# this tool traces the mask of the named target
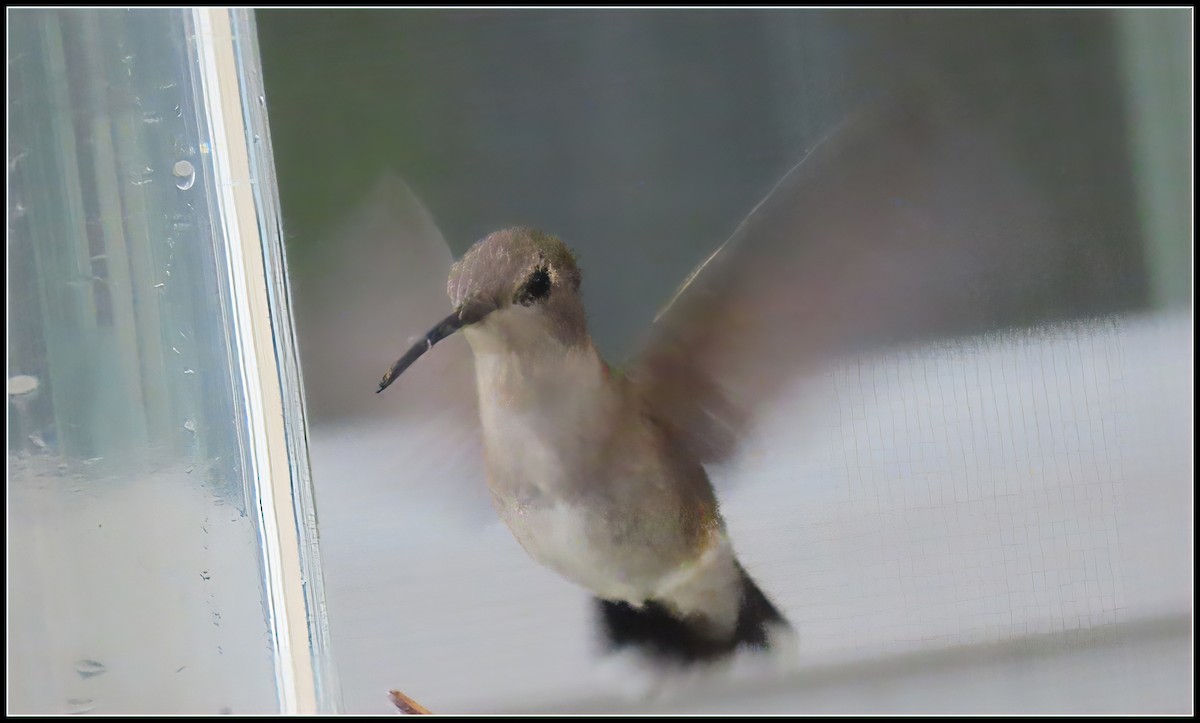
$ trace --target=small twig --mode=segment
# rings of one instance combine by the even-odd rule
[[[397,690],[390,690],[389,697],[398,710],[403,714],[412,715],[428,715],[432,713],[411,698]]]

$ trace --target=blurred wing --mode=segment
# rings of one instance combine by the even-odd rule
[[[306,384],[306,400],[311,421],[320,424],[374,417],[427,413],[438,410],[453,410],[476,419],[472,359],[464,339],[449,339],[405,375],[403,399],[388,399],[374,394],[382,366],[404,352],[414,339],[423,335],[452,309],[444,287],[454,257],[428,211],[399,177],[387,171],[366,195],[322,240],[320,270],[300,279],[297,295],[298,336]]]
[[[842,355],[865,351],[880,345],[985,329],[997,319],[1016,320],[1028,290],[1024,264],[1046,244],[1047,215],[1043,203],[1007,155],[1000,135],[925,101],[910,100],[867,108],[843,123],[794,167],[724,243],[694,272],[655,321],[652,340],[629,370],[650,415],[672,430],[703,462],[727,460],[763,405],[788,381]]]
[[[492,519],[482,468],[482,445],[472,358],[464,338],[447,338],[403,375],[388,395],[375,394],[381,371],[452,309],[444,287],[454,257],[428,211],[400,178],[386,172],[357,206],[324,239],[320,272],[300,279],[295,287],[297,330],[310,424],[310,448],[315,482],[323,509],[347,504],[352,509],[340,518],[366,521],[377,512],[397,526],[398,513],[446,509],[470,513],[461,520]]]

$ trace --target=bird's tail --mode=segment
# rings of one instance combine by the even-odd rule
[[[683,665],[716,661],[732,654],[740,648],[767,650],[772,646],[772,628],[791,629],[786,620],[739,564],[737,568],[740,582],[740,604],[736,626],[732,635],[714,636],[711,626],[701,619],[681,616],[662,603],[650,599],[637,608],[623,601],[598,599],[602,632],[609,648],[614,651],[629,648],[637,650],[659,661]]]

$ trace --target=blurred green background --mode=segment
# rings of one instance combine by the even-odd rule
[[[876,97],[914,83],[999,129],[1040,193],[1053,202],[1056,236],[1028,273],[1038,281],[1039,298],[1030,300],[1046,319],[1083,316],[1188,301],[1188,164],[1180,150],[1188,147],[1186,83],[1188,59],[1187,11],[489,11],[259,10],[257,18],[294,292],[299,300],[342,252],[328,233],[388,169],[402,177],[429,208],[456,256],[489,231],[520,223],[557,233],[580,253],[593,332],[605,353],[618,359],[628,354],[661,303],[703,256],[723,240],[787,169],[845,113]]]

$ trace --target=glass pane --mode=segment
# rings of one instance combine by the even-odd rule
[[[333,638],[347,711],[385,713],[394,687],[436,712],[558,711],[883,712],[1186,711],[1191,700],[1190,344],[1187,173],[1188,12],[481,11],[307,12],[264,10],[258,13],[267,99],[272,113],[305,379]],[[624,700],[625,683],[599,674],[600,648],[591,593],[534,562],[488,508],[470,351],[456,335],[428,352],[385,395],[370,394],[388,365],[452,309],[444,287],[451,261],[492,231],[522,223],[558,235],[579,254],[589,334],[608,363],[631,359],[654,334],[654,316],[696,266],[726,240],[787,171],[844,120],[883,97],[915,88],[955,121],[944,138],[988,139],[1007,174],[1003,193],[972,193],[973,168],[949,151],[913,162],[913,177],[953,169],[908,217],[903,184],[882,210],[838,199],[848,224],[881,212],[902,230],[953,227],[964,241],[917,260],[931,288],[947,290],[931,313],[964,312],[954,329],[875,329],[893,343],[830,361],[779,394],[733,464],[710,468],[738,555],[799,632],[798,671]],[[796,286],[819,289],[813,314],[835,314],[858,286],[799,269]],[[774,260],[829,239],[803,237],[762,257],[765,272]],[[955,280],[959,270],[986,267],[987,285]],[[881,263],[877,281],[904,269]],[[562,548],[588,543],[564,534]],[[508,447],[539,447],[536,436]]]
[[[272,585],[265,557],[273,533],[264,527],[247,396],[240,358],[246,352],[234,326],[232,253],[224,232],[214,154],[203,88],[219,81],[203,77],[192,10],[108,10],[10,11],[9,259],[9,413],[8,462],[9,660],[10,713],[262,713],[279,711],[283,695],[275,642],[281,621],[271,608]]]

